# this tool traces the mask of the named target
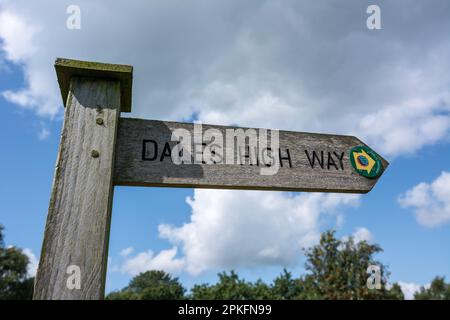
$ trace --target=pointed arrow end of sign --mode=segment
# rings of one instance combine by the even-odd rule
[[[387,168],[389,166],[389,162],[366,144],[356,137],[353,137],[360,143],[352,148],[349,155],[351,164],[357,173],[365,177],[370,179],[374,179],[378,180]]]

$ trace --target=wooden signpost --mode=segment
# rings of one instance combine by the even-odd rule
[[[35,283],[34,299],[102,299],[104,295],[112,201],[114,185],[264,190],[326,192],[366,193],[370,191],[389,163],[355,137],[349,136],[219,126],[125,118],[120,118],[120,112],[131,112],[132,67],[57,58],[55,66],[62,95],[66,109],[40,261]]]

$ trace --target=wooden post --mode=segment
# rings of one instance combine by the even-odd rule
[[[104,295],[112,201],[113,197],[113,175],[117,129],[121,111],[131,112],[132,66],[104,64],[63,59],[57,59],[55,66],[62,95],[66,108],[47,219],[39,266],[35,282],[34,299],[102,299]]]

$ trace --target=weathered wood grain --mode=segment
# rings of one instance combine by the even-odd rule
[[[333,135],[283,131],[279,131],[280,141],[280,147],[282,154],[289,148],[292,163],[292,168],[284,160],[284,166],[273,176],[260,174],[260,167],[256,166],[233,164],[174,164],[168,156],[161,161],[144,161],[142,157],[143,147],[143,140],[155,140],[161,148],[166,142],[170,142],[173,130],[183,128],[193,133],[193,124],[124,118],[120,118],[114,175],[114,184],[128,186],[148,186],[239,189],[321,192],[365,193],[371,190],[376,183],[377,179],[369,179],[358,174],[351,165],[349,159],[350,150],[355,146],[364,145],[360,140],[352,136]],[[311,167],[305,150],[319,153],[323,151],[325,155],[335,152],[344,155],[343,162],[343,168],[339,167],[337,171],[335,167],[323,169],[319,166]],[[225,131],[234,127],[203,125],[203,131],[212,128],[218,129],[225,137]],[[387,161],[380,157],[385,169],[388,165]]]
[[[120,108],[120,82],[116,80],[85,78],[72,78],[66,105],[64,124],[62,132],[44,238],[35,284],[34,299],[103,299],[106,270],[113,187],[112,182],[112,169],[114,165],[114,154]],[[72,265],[78,266],[81,271],[81,288],[69,290],[66,284],[68,277],[67,268]]]

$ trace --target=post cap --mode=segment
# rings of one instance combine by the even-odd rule
[[[120,82],[121,96],[121,112],[131,112],[132,88],[132,79],[133,67],[129,65],[112,64],[104,63],[83,61],[61,58],[57,58],[55,62],[55,68],[60,89],[64,105],[65,106],[69,90],[70,83],[70,79],[75,76],[80,77],[105,78],[119,80]]]

